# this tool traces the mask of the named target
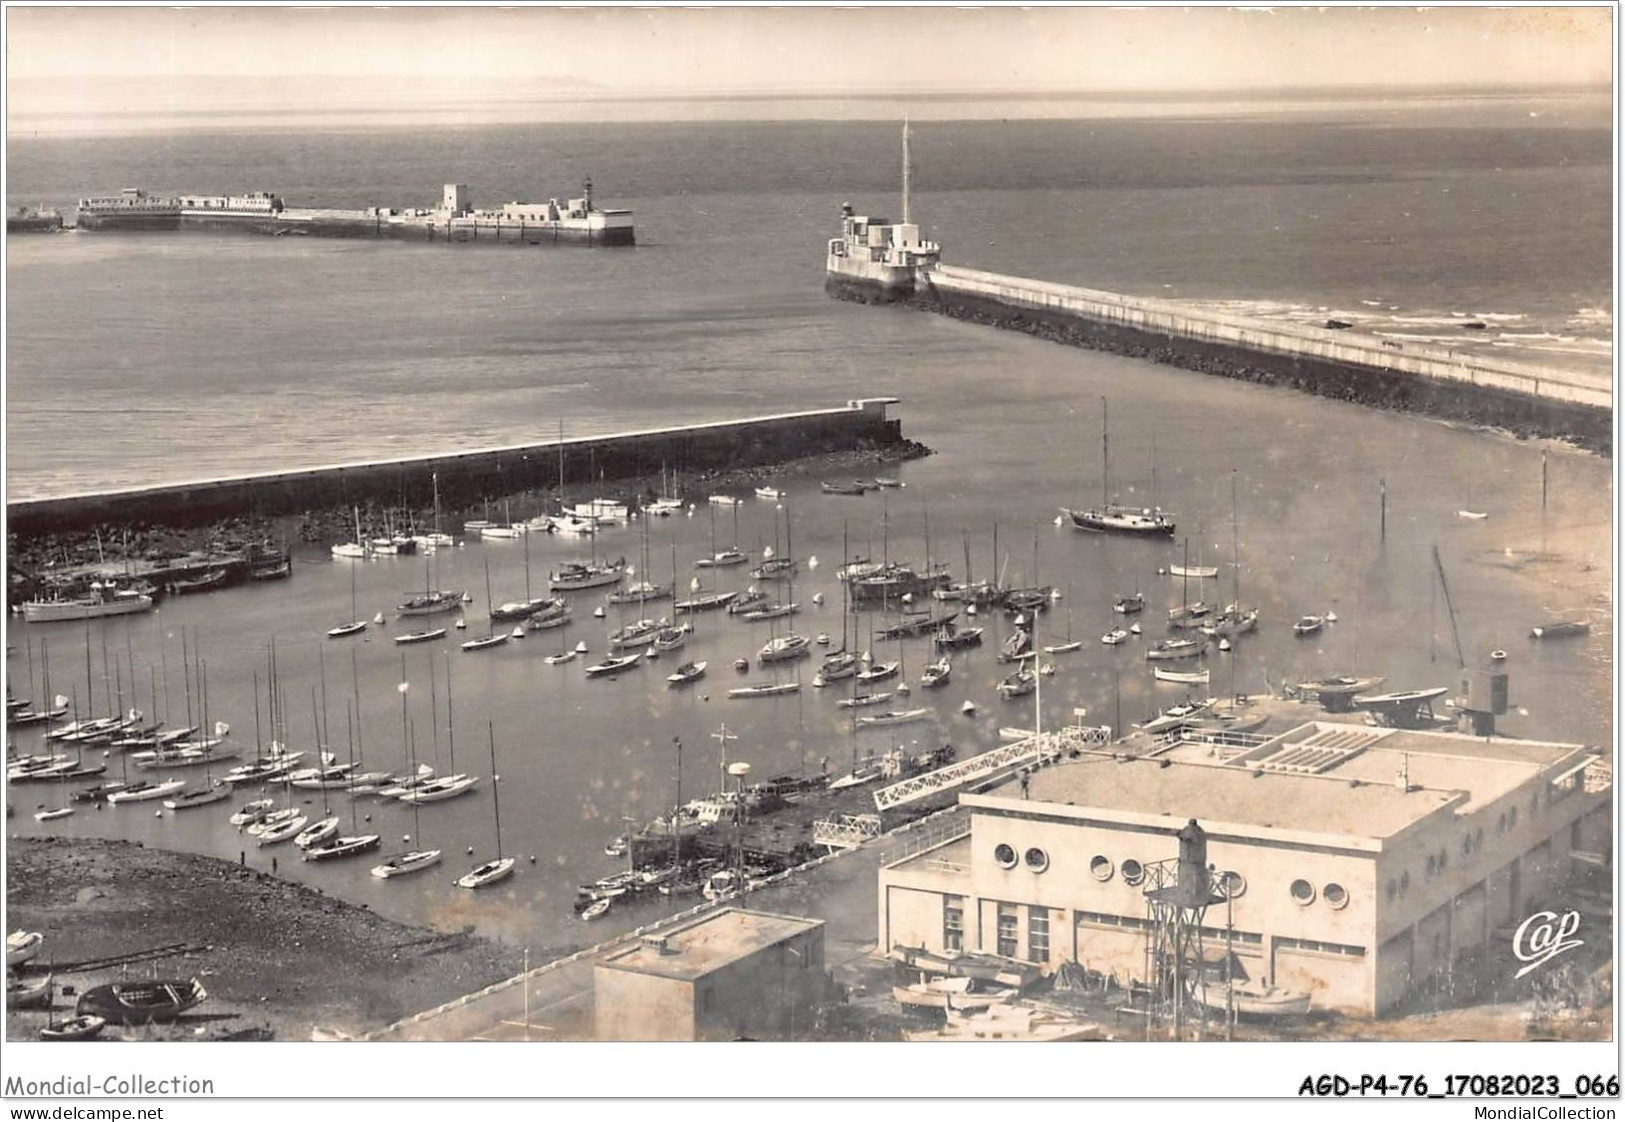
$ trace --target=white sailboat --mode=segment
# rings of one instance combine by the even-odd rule
[[[494,744],[494,725],[488,723],[492,770],[493,808],[497,856],[493,860],[480,864],[457,880],[457,886],[468,889],[476,889],[486,887],[499,881],[512,874],[515,864],[515,858],[502,856],[499,797],[498,792],[499,781]]]

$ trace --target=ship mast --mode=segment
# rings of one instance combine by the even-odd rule
[[[909,139],[909,121],[906,116],[903,124],[902,143],[903,158],[902,163],[902,224],[907,225],[910,221],[910,162]]]

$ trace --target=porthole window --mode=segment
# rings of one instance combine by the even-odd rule
[[[1048,868],[1049,862],[1048,854],[1042,848],[1032,847],[1027,850],[1024,856],[1025,862],[1028,868],[1035,872],[1043,872]]]
[[[1345,888],[1340,884],[1333,882],[1325,885],[1322,890],[1322,896],[1326,903],[1335,909],[1341,910],[1348,905],[1348,894]]]
[[[1017,863],[1017,854],[1013,847],[1008,844],[1002,843],[995,847],[993,855],[996,862],[1001,868],[1009,869],[1014,867]]]
[[[1316,894],[1314,887],[1309,881],[1300,878],[1293,881],[1290,886],[1290,893],[1294,901],[1302,906],[1306,906],[1313,902]]]
[[[1245,895],[1247,883],[1244,877],[1232,869],[1221,874],[1218,880],[1218,890],[1221,895],[1230,899],[1235,899]]]
[[[1122,871],[1124,882],[1132,886],[1137,886],[1144,880],[1145,872],[1141,863],[1134,859],[1127,859],[1122,862]]]
[[[1105,882],[1110,880],[1114,873],[1113,863],[1103,855],[1096,855],[1091,859],[1089,868],[1092,874],[1098,881]]]

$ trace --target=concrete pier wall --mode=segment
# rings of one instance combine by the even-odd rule
[[[1086,347],[1114,352],[1222,376],[1291,387],[1325,396],[1507,428],[1522,434],[1567,438],[1599,451],[1611,451],[1612,385],[1606,374],[1593,376],[1304,325],[1248,319],[1182,305],[944,265],[922,272],[911,303],[921,308]]]
[[[267,517],[369,504],[427,507],[437,481],[443,508],[466,507],[485,499],[556,487],[560,478],[560,442],[552,441],[397,460],[333,465],[301,470],[12,502],[7,505],[10,533],[21,536],[86,530],[96,525],[156,523],[189,528],[245,515]],[[802,456],[901,443],[901,423],[886,414],[892,397],[850,401],[845,407],[563,441],[563,474],[566,485],[658,475],[662,467],[686,473],[775,463]]]

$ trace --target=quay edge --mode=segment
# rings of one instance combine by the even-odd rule
[[[392,460],[362,462],[8,502],[9,533],[23,539],[44,534],[86,531],[95,526],[150,523],[188,529],[242,516],[274,517],[373,502],[392,507],[404,496],[429,496],[437,483],[442,501],[450,508],[470,506],[484,498],[555,487],[559,482],[559,440]],[[849,400],[843,407],[563,440],[565,484],[618,481],[658,473],[663,464],[686,473],[752,467],[810,455],[904,445],[901,421],[887,414],[896,397]]]
[[[896,304],[1031,335],[1072,346],[1135,357],[1204,374],[1290,388],[1333,399],[1507,430],[1517,435],[1561,439],[1606,456],[1612,456],[1612,389],[1610,379],[1518,363],[1491,364],[1432,349],[1393,346],[1391,354],[1378,349],[1383,342],[1327,330],[1219,314],[1169,301],[1143,299],[945,265],[918,269],[913,286],[887,289],[831,274],[825,290],[835,298],[865,303]]]

